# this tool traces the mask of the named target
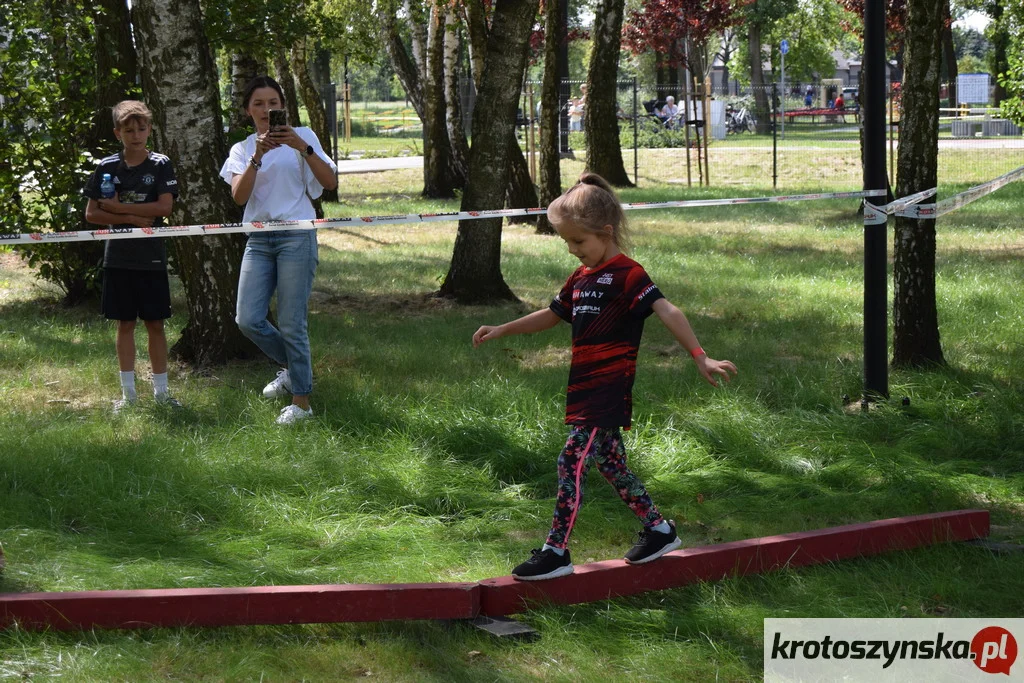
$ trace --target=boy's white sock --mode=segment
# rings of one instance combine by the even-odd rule
[[[121,371],[120,376],[123,400],[133,401],[137,400],[137,397],[135,385],[135,371]]]
[[[663,520],[661,523],[651,528],[655,531],[661,533],[669,533],[671,528],[667,521]]]
[[[168,393],[168,378],[167,371],[163,373],[154,373],[152,377],[154,396],[158,397]]]
[[[542,551],[551,550],[559,556],[563,556],[565,552],[565,549],[551,546],[545,543],[542,548]]]

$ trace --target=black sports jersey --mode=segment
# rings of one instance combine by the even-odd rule
[[[637,353],[643,330],[644,321],[652,312],[653,303],[664,296],[639,264],[621,253],[596,269],[581,266],[570,276],[559,294],[550,305],[551,311],[572,325],[572,357],[566,403],[566,424],[596,427],[629,427],[631,423],[632,387],[634,382]]]
[[[102,160],[83,191],[87,197],[98,200],[102,197],[100,188],[103,174],[110,173],[119,201],[124,204],[148,203],[156,201],[161,194],[170,193],[177,198],[177,182],[172,163],[167,156],[150,151],[148,157],[137,166],[127,166],[121,153],[109,156]],[[166,270],[167,260],[163,238],[135,238],[118,240],[106,240],[103,267],[137,270]],[[163,218],[154,218],[153,227],[163,225]],[[114,228],[136,228],[130,224],[117,224]]]

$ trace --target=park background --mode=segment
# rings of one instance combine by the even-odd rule
[[[257,396],[273,367],[234,336],[231,302],[219,302],[220,318],[201,320],[193,305],[203,261],[225,265],[210,277],[229,279],[239,241],[172,239],[175,316],[167,326],[180,356],[171,376],[186,411],[145,410],[114,419],[109,406],[117,391],[111,329],[98,315],[96,245],[0,251],[0,536],[6,561],[0,591],[479,580],[504,574],[542,540],[553,498],[553,461],[564,440],[563,395],[568,359],[567,329],[471,350],[474,329],[544,306],[576,264],[543,225],[478,223],[354,227],[320,232],[321,262],[310,305],[317,420],[292,432],[271,427],[278,406]],[[615,135],[598,134],[593,120],[561,139],[529,102],[530,89],[556,86],[557,115],[604,57],[597,18],[618,6],[627,30],[644,3],[568,3],[568,30],[544,32],[552,16],[528,1],[458,6],[315,4],[304,9],[175,1],[91,6],[25,1],[5,18],[0,183],[8,200],[0,225],[5,233],[81,229],[81,187],[96,158],[114,150],[107,109],[125,95],[143,96],[158,114],[153,148],[172,154],[186,185],[175,223],[230,222],[234,214],[217,172],[230,141],[248,133],[232,102],[240,83],[265,69],[295,84],[293,117],[318,129],[342,161],[388,156],[424,157],[411,168],[345,175],[322,209],[327,216],[420,213],[544,204],[543,156],[556,159],[561,189],[570,185],[601,144],[613,142],[623,162],[622,199],[631,202],[861,189],[859,121],[853,114],[782,128],[771,77],[758,83],[741,59],[757,26],[771,75],[782,35],[832,35],[836,45],[790,47],[786,81],[812,85],[833,76],[824,57],[796,76],[800,53],[858,52],[857,16],[836,3],[725,3],[736,22],[704,37],[736,35],[728,89],[706,95],[757,110],[757,87],[769,105],[752,131],[710,135],[703,177],[696,166],[698,126],[657,127],[642,103],[679,90],[700,67],[649,48],[621,52],[605,93],[613,93]],[[1017,183],[934,223],[934,272],[940,358],[893,365],[889,400],[862,411],[862,217],[854,200],[632,212],[637,258],[689,317],[708,352],[737,362],[742,376],[721,390],[704,386],[665,329],[650,324],[640,356],[631,462],[691,546],[939,510],[989,509],[996,541],[1024,541],[1022,282],[1021,185]],[[611,674],[657,680],[759,679],[762,618],[789,616],[1019,616],[1024,608],[1023,557],[959,544],[713,583],[602,603],[537,609],[521,617],[542,635],[535,644],[501,643],[462,624],[407,623],[38,634],[10,628],[0,634],[0,678],[325,680],[372,677],[387,680],[588,680]],[[938,102],[941,76],[920,86],[936,98],[935,166],[941,199],[1021,166],[1012,127],[1019,119],[1019,5],[981,7],[992,15],[978,60],[994,82],[987,103]],[[613,492],[592,477],[571,548],[578,563],[621,556],[636,526]],[[454,285],[458,234],[470,236],[470,257],[497,242],[501,258]],[[506,149],[503,178],[474,176],[472,149]],[[565,37],[566,74],[547,77],[548,34]],[[477,54],[520,57],[517,69],[473,68],[473,43]],[[322,96],[343,84],[348,63],[352,137],[345,141],[343,99]],[[448,112],[483,95],[493,116]],[[461,182],[456,120],[469,132]],[[898,5],[890,8],[890,34],[909,30]],[[942,12],[941,3],[911,0],[902,10]],[[895,186],[900,128],[890,125]],[[633,125],[640,164],[629,168]],[[532,188],[536,201],[516,203],[513,197]],[[445,66],[453,34],[455,70]],[[890,96],[886,121],[900,120]],[[497,20],[519,29],[490,32]]]

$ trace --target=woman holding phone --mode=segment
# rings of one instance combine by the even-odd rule
[[[318,260],[316,230],[289,230],[250,232],[242,263],[237,300],[236,321],[242,332],[283,369],[263,390],[263,395],[269,398],[291,395],[292,401],[277,418],[278,424],[291,424],[313,416],[309,400],[312,389],[311,357],[307,327],[308,301]],[[289,126],[283,117],[284,97],[280,84],[266,75],[251,80],[243,92],[243,108],[253,121],[256,132],[233,146],[219,174],[231,187],[232,200],[244,207],[244,222],[315,219],[312,199],[320,196],[324,190],[337,188],[337,168],[326,155],[315,133],[310,128]],[[276,289],[278,298],[276,327],[268,320],[269,304]]]

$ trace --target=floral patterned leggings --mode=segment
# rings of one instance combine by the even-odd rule
[[[582,502],[584,480],[592,463],[596,462],[601,473],[646,527],[650,528],[661,523],[663,519],[647,492],[643,484],[627,466],[625,449],[619,428],[602,428],[582,426],[574,426],[558,459],[558,474],[559,480],[556,504],[551,528],[546,543],[556,548],[565,548]]]

